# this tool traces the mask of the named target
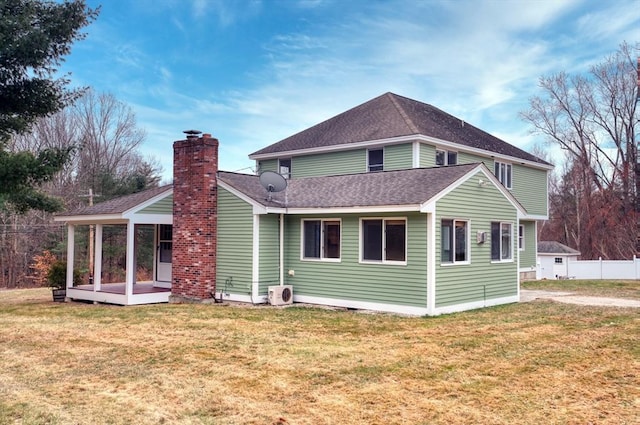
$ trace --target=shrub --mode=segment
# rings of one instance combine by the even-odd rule
[[[48,286],[54,289],[60,289],[66,287],[66,275],[67,265],[66,261],[60,260],[52,264],[47,275],[47,282]],[[82,283],[82,278],[80,273],[78,270],[74,270],[73,285],[76,286]]]

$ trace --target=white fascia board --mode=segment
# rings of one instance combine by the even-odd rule
[[[419,134],[412,135],[358,142],[329,146],[272,153],[255,155],[250,155],[249,158],[253,160],[274,159],[282,157],[290,157],[321,153],[341,151],[363,148],[368,148],[417,141],[427,142],[438,147],[449,148],[456,151],[476,154],[490,158],[501,160],[512,163],[517,163],[539,169],[552,170],[556,167],[552,165],[547,165],[482,149],[475,148],[436,138]]]
[[[537,215],[523,214],[520,218],[520,219],[525,220],[530,220],[535,221],[540,220],[544,221],[549,219],[548,215]]]
[[[104,214],[100,215],[88,215],[66,216],[58,216],[54,217],[54,222],[65,222],[69,224],[120,224],[127,223],[128,220],[120,214]]]
[[[130,222],[136,224],[173,224],[173,214],[132,214],[128,217]]]
[[[340,207],[328,208],[292,208],[268,209],[268,213],[275,213],[275,212],[287,214],[312,215],[327,214],[339,215],[337,214],[370,213],[385,213],[408,212],[420,212],[420,204],[410,204],[408,205],[369,206]]]
[[[124,216],[131,214],[135,214],[136,212],[141,210],[168,196],[173,194],[173,188],[168,188],[167,190],[129,209],[124,211],[122,214]]]

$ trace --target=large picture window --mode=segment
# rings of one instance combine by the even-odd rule
[[[340,220],[330,219],[324,220],[303,220],[302,231],[303,231],[302,240],[302,255],[303,259],[324,260],[339,260],[341,247],[341,225]]]
[[[441,259],[442,263],[469,262],[468,241],[468,221],[446,219],[441,221]]]
[[[513,259],[512,240],[512,226],[510,223],[492,222],[491,225],[491,259],[494,261],[508,261]]]
[[[363,261],[380,262],[406,262],[406,219],[397,219],[361,219],[361,249]]]

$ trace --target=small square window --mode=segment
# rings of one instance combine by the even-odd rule
[[[561,257],[555,257],[555,264],[563,264],[563,258]]]
[[[313,260],[339,260],[341,248],[341,224],[340,220],[302,220],[302,258]]]
[[[292,162],[290,158],[286,159],[279,159],[278,162],[278,173],[282,175],[285,179],[290,179],[292,170],[291,163]]]

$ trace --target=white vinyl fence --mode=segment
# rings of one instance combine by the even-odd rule
[[[634,256],[632,260],[571,260],[567,262],[567,277],[571,278],[580,279],[640,279],[640,260]]]

